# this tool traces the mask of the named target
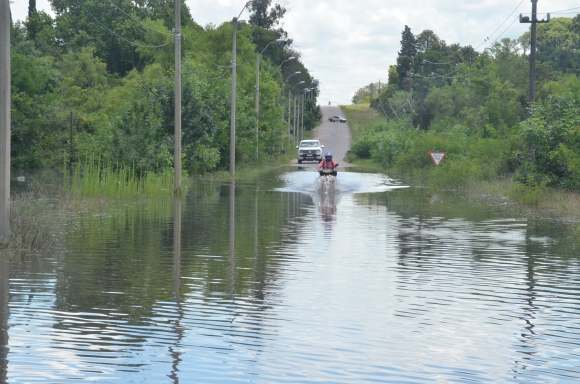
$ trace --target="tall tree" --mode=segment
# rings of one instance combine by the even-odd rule
[[[247,5],[252,14],[249,20],[250,24],[266,29],[271,30],[278,25],[286,13],[286,9],[284,6],[277,2],[272,6],[272,0],[254,0]]]
[[[154,46],[169,42],[171,37],[151,31],[134,21],[163,20],[166,26],[173,17],[173,2],[165,1],[148,1],[145,5],[127,0],[120,0],[113,3],[94,0],[51,0],[51,4],[55,14],[57,38],[64,49],[77,49],[89,45],[95,47],[95,55],[106,62],[108,71],[123,76],[134,68],[142,69],[145,63],[140,46]],[[189,11],[182,15],[183,22],[188,19]],[[185,6],[184,0],[180,0],[182,4],[182,10]]]
[[[407,72],[411,70],[411,66],[413,58],[417,52],[417,43],[416,39],[411,30],[406,24],[402,34],[401,45],[401,49],[398,53],[397,62],[397,71],[399,75],[399,84],[403,89],[407,89],[409,85],[404,81],[407,75]]]
[[[29,0],[28,15],[29,19],[36,11],[36,0]]]
[[[442,40],[431,30],[425,29],[420,34],[415,37],[416,43],[415,47],[418,52],[424,52],[428,50],[440,50],[446,46],[446,42]]]
[[[401,50],[398,52],[400,56],[414,57],[417,52],[417,41],[410,28],[406,24],[402,33],[401,46]]]

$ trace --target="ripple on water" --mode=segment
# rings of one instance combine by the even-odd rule
[[[341,193],[313,194],[315,172],[292,172],[281,175],[284,187],[274,191],[257,191],[251,186],[241,186],[235,200],[235,230],[230,238],[230,197],[217,187],[214,194],[210,186],[188,200],[182,218],[182,238],[178,256],[173,249],[173,223],[168,216],[132,224],[131,220],[110,222],[114,215],[91,222],[91,232],[75,235],[45,270],[14,270],[10,280],[8,382],[71,382],[79,380],[101,382],[335,382],[577,382],[580,344],[579,264],[575,255],[556,253],[559,233],[535,234],[529,220],[488,214],[479,217],[426,202],[384,175],[340,173]],[[382,198],[370,198],[368,194],[381,189]]]

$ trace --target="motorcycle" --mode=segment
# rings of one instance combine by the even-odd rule
[[[319,171],[320,176],[318,180],[319,182],[319,191],[327,193],[330,192],[334,192],[337,188],[339,184],[336,176],[338,172],[328,169],[323,169]],[[338,166],[338,164],[335,165]]]

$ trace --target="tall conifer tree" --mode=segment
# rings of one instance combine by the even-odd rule
[[[405,78],[407,73],[411,68],[412,61],[417,52],[416,39],[411,30],[406,24],[402,34],[401,45],[401,49],[398,53],[397,62],[397,71],[399,75],[399,83],[400,87],[404,89],[408,88],[404,83]]]

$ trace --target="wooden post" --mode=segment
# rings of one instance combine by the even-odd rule
[[[8,244],[10,233],[10,154],[11,150],[10,141],[11,133],[10,135],[11,118],[10,114],[11,106],[11,79],[10,56],[10,27],[11,25],[9,0],[0,0],[0,244]]]
[[[260,88],[259,90],[260,84],[260,59],[261,55],[258,53],[257,60],[256,83],[256,87],[255,92],[256,96],[255,98],[256,120],[255,134],[256,154],[256,161],[258,161],[259,149],[258,150],[259,136],[259,94]]]
[[[181,19],[180,12],[181,0],[175,0],[175,63],[174,86],[175,99],[174,120],[174,193],[179,194],[181,190],[181,117],[181,105],[182,101],[181,88],[181,40],[180,27]]]
[[[426,130],[426,129],[423,122],[423,113],[424,95],[423,86],[424,70],[425,60],[423,60],[421,64],[421,70],[420,91],[420,130]]]
[[[232,21],[233,27],[233,36],[232,59],[232,77],[231,112],[231,118],[230,141],[230,176],[233,177],[235,176],[235,157],[236,149],[235,151],[236,141],[236,75],[237,45],[236,47],[237,25],[237,19],[235,16]]]
[[[535,90],[536,68],[536,37],[537,15],[537,0],[531,0],[532,4],[531,36],[530,59],[530,79],[529,92],[530,102],[535,102]]]

